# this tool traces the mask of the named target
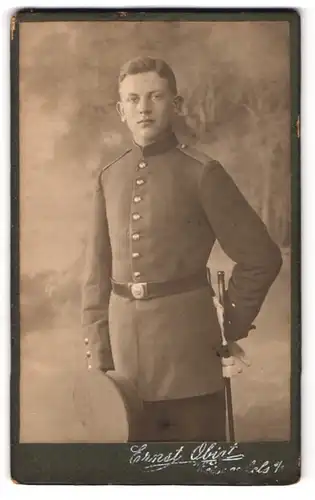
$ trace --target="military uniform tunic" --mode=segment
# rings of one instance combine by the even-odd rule
[[[175,135],[171,133],[161,141],[142,148],[134,144],[112,163],[103,165],[97,179],[87,245],[86,264],[83,286],[82,319],[91,365],[104,370],[113,368],[133,382],[144,401],[155,401],[190,397],[213,393],[223,388],[221,362],[218,352],[221,341],[219,325],[212,299],[213,292],[210,285],[176,294],[141,300],[133,300],[112,293],[112,280],[121,283],[168,282],[192,275],[205,268],[216,239],[235,264],[228,287],[225,329],[228,340],[236,340],[247,336],[250,325],[257,315],[267,293],[281,266],[281,255],[279,249],[271,239],[263,223],[247,202],[221,164],[189,146],[179,144]]]

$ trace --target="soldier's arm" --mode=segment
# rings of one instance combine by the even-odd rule
[[[87,355],[89,358],[89,364],[94,368],[98,368],[104,371],[113,369],[113,362],[110,345],[108,321],[108,307],[111,288],[110,280],[112,259],[103,189],[100,180],[100,176],[98,176],[93,195],[91,215],[88,224],[88,230],[85,259],[85,264],[82,287],[82,300],[81,319],[87,351]]]
[[[200,184],[201,201],[207,217],[216,237],[225,253],[236,263],[233,270],[228,286],[225,308],[225,332],[227,340],[232,341],[247,337],[251,325],[259,311],[270,287],[279,273],[282,263],[281,253],[278,247],[270,237],[265,226],[254,210],[248,203],[237,187],[232,179],[218,162],[212,161],[204,166]]]

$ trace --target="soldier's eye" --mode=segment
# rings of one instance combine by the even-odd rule
[[[163,95],[162,97],[162,94],[155,94],[152,96],[152,100],[155,101],[162,99]]]
[[[138,101],[138,97],[136,96],[129,96],[128,101],[134,103],[136,103]]]

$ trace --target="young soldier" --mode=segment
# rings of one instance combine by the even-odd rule
[[[92,353],[91,364],[104,371],[114,369],[133,383],[145,404],[138,435],[133,440],[208,441],[225,440],[225,406],[221,359],[219,355],[221,340],[219,324],[212,298],[213,290],[207,278],[206,265],[214,243],[218,240],[226,254],[236,263],[229,283],[225,308],[225,334],[230,343],[245,337],[281,267],[281,254],[262,222],[245,200],[231,178],[217,161],[178,141],[172,130],[173,116],[180,110],[181,100],[178,96],[175,77],[171,69],[164,61],[145,57],[129,61],[120,72],[118,112],[130,131],[133,139],[120,156],[110,163],[104,161],[97,179],[86,259],[86,273],[83,288],[83,325],[88,349],[98,348],[97,360]]]

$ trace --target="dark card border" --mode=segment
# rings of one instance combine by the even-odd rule
[[[11,412],[11,477],[16,482],[24,484],[130,484],[247,485],[274,485],[293,484],[300,479],[300,429],[301,423],[300,400],[301,344],[301,240],[300,131],[300,94],[301,66],[300,19],[298,11],[293,9],[129,9],[120,11],[116,9],[20,9],[12,16],[10,30],[11,41],[10,54],[11,88],[11,390],[10,394]],[[291,193],[292,235],[291,299],[291,440],[286,442],[240,443],[237,452],[244,454],[242,470],[237,472],[221,468],[217,473],[201,472],[192,464],[175,464],[156,472],[147,472],[141,463],[130,464],[131,455],[130,444],[19,444],[20,406],[19,396],[20,362],[19,258],[19,27],[22,22],[69,21],[119,21],[124,22],[140,20],[147,21],[167,20],[200,21],[286,21],[290,22],[291,52],[291,170],[292,182]],[[183,444],[185,458],[190,457],[191,451],[201,443],[153,443],[147,446],[151,453],[174,452]],[[217,444],[228,452],[231,444]],[[274,463],[282,465],[276,474]]]

